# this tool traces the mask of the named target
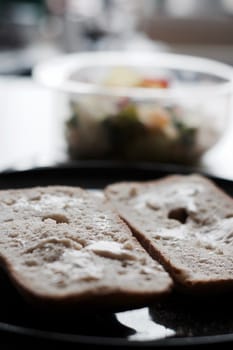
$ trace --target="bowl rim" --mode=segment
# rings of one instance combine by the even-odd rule
[[[109,97],[128,97],[134,99],[149,99],[158,98],[162,99],[183,98],[201,98],[212,97],[215,95],[229,94],[233,92],[233,67],[227,64],[212,59],[196,56],[173,53],[153,52],[123,51],[98,51],[94,52],[81,52],[61,55],[40,63],[35,66],[32,72],[33,79],[44,86],[59,91],[74,95],[78,94],[87,95],[101,95]],[[103,66],[105,65],[112,66],[136,66],[141,64],[161,68],[184,69],[193,72],[206,73],[213,76],[225,79],[227,81],[206,86],[179,87],[168,89],[157,88],[153,89],[138,87],[119,87],[105,86],[101,84],[80,81],[72,79],[72,74],[83,68]]]

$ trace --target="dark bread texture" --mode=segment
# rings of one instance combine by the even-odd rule
[[[151,256],[161,262],[174,280],[178,288],[189,293],[209,294],[229,291],[233,291],[233,200],[210,180],[201,175],[194,174],[190,175],[173,175],[155,181],[141,182],[128,182],[112,184],[106,188],[105,193],[109,200],[113,203],[119,214],[132,229],[135,235]]]
[[[49,187],[37,187],[29,189],[9,190],[0,191],[0,262],[11,280],[18,289],[26,298],[34,303],[55,306],[68,306],[98,305],[102,307],[115,305],[125,307],[144,304],[168,293],[174,284],[168,274],[161,265],[152,259],[133,236],[129,228],[120,218],[110,205],[105,203],[106,200],[79,188],[59,186]]]

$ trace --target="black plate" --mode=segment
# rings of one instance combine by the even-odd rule
[[[156,349],[175,348],[209,347],[218,344],[225,348],[231,348],[233,344],[233,303],[229,295],[222,298],[210,299],[192,298],[181,295],[173,295],[162,302],[150,305],[144,310],[149,312],[154,324],[158,324],[175,331],[176,335],[156,340],[146,340],[142,337],[141,341],[131,340],[130,336],[137,334],[131,325],[126,326],[119,319],[119,314],[96,311],[82,312],[71,315],[47,315],[34,310],[25,303],[11,285],[5,275],[1,275],[0,286],[0,346],[4,349],[3,344],[7,347],[16,342],[20,346],[29,345],[38,348],[50,345],[63,344],[65,348],[75,348],[79,349],[88,347],[101,349],[106,348],[137,348],[152,348]],[[101,189],[106,185],[115,181],[130,180],[144,180],[155,179],[173,173],[189,173],[196,170],[174,166],[145,164],[136,164],[80,162],[75,164],[49,168],[44,168],[15,172],[7,172],[0,174],[0,188],[2,189],[49,185],[71,185],[80,186],[90,189]],[[224,190],[233,197],[233,181],[210,177]],[[138,316],[127,314],[134,319]],[[143,318],[139,323],[143,324]]]

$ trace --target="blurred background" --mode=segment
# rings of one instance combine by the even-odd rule
[[[0,70],[1,74],[29,75],[34,64],[39,61],[61,52],[70,52],[92,50],[141,47],[146,48],[155,44],[159,50],[167,49],[184,53],[195,54],[217,59],[233,64],[233,0],[227,0],[90,0],[0,0]]]
[[[26,168],[34,166],[55,164],[66,159],[62,143],[60,141],[61,131],[56,123],[57,109],[61,108],[62,103],[55,94],[36,85],[31,78],[32,69],[38,63],[61,54],[74,52],[104,50],[134,50],[175,52],[206,57],[218,60],[233,65],[233,0],[94,0],[0,0],[0,170]],[[229,134],[217,148],[210,152],[204,160],[202,166],[219,175],[233,178],[232,134]]]

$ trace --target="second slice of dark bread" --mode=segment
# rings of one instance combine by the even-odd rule
[[[188,176],[178,175],[169,176],[156,181],[142,182],[130,182],[118,183],[108,186],[105,192],[123,219],[133,230],[136,236],[152,257],[160,261],[169,272],[175,281],[177,286],[187,292],[196,293],[212,293],[233,290],[233,200],[208,179],[202,176],[193,174]]]

